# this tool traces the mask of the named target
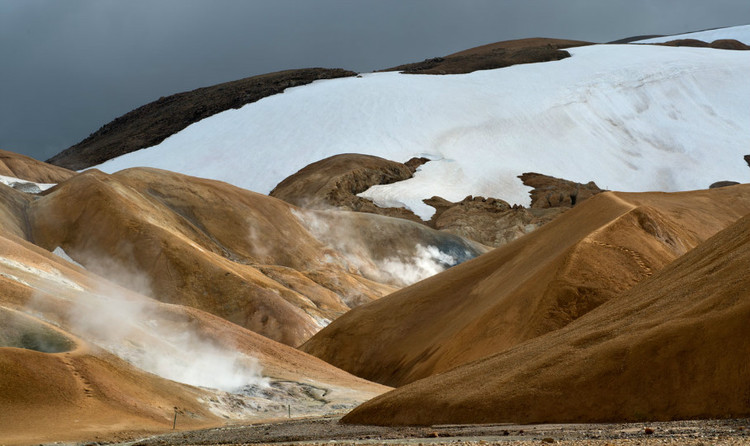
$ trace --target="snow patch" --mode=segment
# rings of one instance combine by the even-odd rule
[[[135,166],[149,166],[222,181],[265,194],[287,177],[311,163],[340,153],[364,153],[402,162],[424,153],[434,158],[407,181],[374,187],[360,195],[383,205],[404,205],[426,220],[434,211],[421,201],[436,195],[455,202],[469,195],[497,197],[514,204],[529,204],[528,190],[516,176],[526,172],[537,172],[583,183],[593,180],[601,187],[623,191],[671,191],[701,189],[719,180],[746,181],[747,168],[742,159],[750,145],[750,52],[633,45],[594,45],[568,49],[573,57],[554,62],[527,64],[451,76],[434,76],[375,73],[359,78],[340,78],[288,89],[284,93],[206,118],[169,137],[157,146],[127,154],[96,167],[108,173]]]
[[[63,248],[58,246],[52,252],[52,253],[65,260],[83,269],[87,269],[84,266],[77,262],[69,256]]]
[[[48,189],[52,187],[56,186],[56,183],[39,183],[21,179],[13,177],[0,175],[0,183],[4,184],[15,189],[28,193],[39,193]]]

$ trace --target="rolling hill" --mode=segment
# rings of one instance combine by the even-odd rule
[[[750,212],[750,188],[746,185],[683,193],[606,193],[598,194],[532,233],[470,261],[345,314],[305,343],[301,349],[354,374],[370,380],[397,387],[512,348],[526,341],[560,329],[608,301],[618,301],[623,293],[743,216]]]
[[[750,416],[748,376],[750,297],[746,267],[750,258],[750,217],[746,216],[629,290],[561,329],[521,344],[505,352],[490,356],[400,388],[362,405],[343,419],[348,423],[397,424],[585,422],[667,420],[702,418],[740,418]]]

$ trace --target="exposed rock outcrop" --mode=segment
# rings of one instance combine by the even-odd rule
[[[474,71],[501,68],[513,65],[519,64],[554,61],[570,57],[570,53],[561,49],[579,46],[590,45],[589,42],[570,40],[538,38],[532,38],[500,42],[482,46],[463,51],[446,56],[427,59],[421,62],[402,65],[388,69],[383,71],[400,71],[407,74],[454,74],[469,73]]]
[[[356,195],[375,185],[388,184],[409,179],[420,165],[428,161],[426,158],[414,158],[404,163],[387,160],[376,156],[357,154],[342,154],[330,157],[311,164],[281,182],[271,191],[269,195],[300,207],[311,209],[338,209],[392,216],[422,223],[422,220],[409,210],[402,208],[380,208],[371,201]]]
[[[519,177],[525,185],[534,188],[530,193],[531,199],[531,208],[539,208],[572,207],[603,191],[592,181],[588,183],[584,184],[537,173],[525,173],[519,176]]]
[[[496,247],[512,241],[538,228],[554,219],[567,209],[602,191],[593,182],[583,184],[534,173],[527,173],[519,176],[526,185],[533,187],[531,208],[510,205],[501,199],[470,196],[459,202],[454,203],[437,196],[422,201],[437,209],[430,221],[425,222],[406,208],[382,208],[370,201],[356,195],[375,185],[388,184],[409,179],[419,166],[430,161],[426,158],[413,158],[403,164],[374,156],[357,154],[343,154],[333,156],[311,164],[284,180],[269,195],[295,205],[309,209],[328,209],[332,208],[384,215],[405,219],[476,241],[482,244]]]
[[[750,46],[734,39],[724,39],[716,40],[710,43],[696,39],[678,39],[667,42],[661,43],[657,45],[680,47],[684,46],[689,47],[698,47],[719,49],[732,50],[750,50]]]
[[[434,207],[436,211],[429,224],[435,228],[477,241],[483,244],[496,247],[510,242],[530,232],[551,221],[564,212],[566,208],[528,209],[521,206],[511,206],[505,201],[495,198],[475,197],[469,196],[456,204],[439,197],[423,200],[427,204]]]
[[[719,181],[714,183],[709,186],[709,189],[731,186],[736,185],[741,183],[734,181]]]

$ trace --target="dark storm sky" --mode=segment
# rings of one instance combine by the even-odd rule
[[[315,66],[340,67],[358,71],[368,71],[447,54],[486,43],[525,37],[555,37],[604,42],[634,35],[667,34],[750,23],[750,1],[746,0],[455,0],[273,0],[253,1],[219,0],[0,0],[0,148],[46,159],[82,139],[112,119],[161,96],[277,70]]]

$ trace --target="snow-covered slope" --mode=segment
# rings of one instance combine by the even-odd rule
[[[726,39],[734,39],[746,44],[750,44],[750,25],[739,26],[702,31],[677,35],[666,36],[642,40],[633,43],[660,43],[678,39],[696,39],[710,43],[715,40]]]
[[[351,152],[371,154],[402,162],[419,155],[435,160],[421,167],[413,179],[367,190],[363,195],[385,205],[404,204],[426,219],[434,210],[420,201],[436,194],[454,202],[468,195],[492,196],[527,205],[529,191],[515,176],[531,170],[580,182],[595,181],[604,188],[628,191],[664,190],[668,191],[704,188],[718,180],[746,181],[749,173],[742,158],[750,146],[750,52],[629,45],[601,45],[569,49],[573,57],[561,61],[521,65],[460,75],[433,76],[384,73],[315,82],[200,121],[151,148],[130,153],[96,167],[109,173],[133,166],[151,166],[224,181],[266,194],[280,181],[310,163],[335,154]]]
[[[0,183],[25,191],[30,192],[38,192],[46,190],[56,185],[55,183],[39,183],[25,180],[14,177],[8,176],[0,175]]]

